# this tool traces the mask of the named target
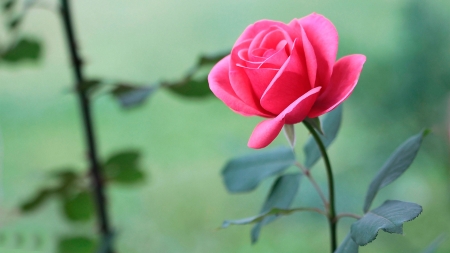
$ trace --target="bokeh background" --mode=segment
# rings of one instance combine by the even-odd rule
[[[450,62],[449,18],[450,2],[446,0],[311,1],[203,0],[180,1],[176,0],[156,1],[78,0],[72,2],[77,33],[88,76],[148,84],[163,80],[176,80],[186,73],[200,54],[228,51],[246,26],[260,19],[272,19],[286,22],[316,12],[324,15],[334,23],[340,35],[339,56],[355,53],[366,54],[367,61],[356,90],[344,105],[344,120],[340,134],[330,149],[330,155],[335,168],[338,211],[362,213],[362,203],[370,180],[395,148],[408,137],[427,127],[432,129],[411,169],[397,181],[380,192],[375,205],[389,198],[420,203],[425,211],[415,221],[404,224],[405,235],[390,235],[380,231],[377,241],[361,248],[359,252],[422,252],[437,236],[450,232],[448,133]],[[132,187],[112,186],[108,188],[111,217],[118,232],[116,244],[120,252],[134,253],[147,252],[327,252],[329,247],[327,221],[317,214],[298,213],[282,218],[264,228],[258,244],[250,245],[250,225],[217,230],[223,220],[247,217],[257,214],[271,184],[269,179],[251,194],[229,195],[221,182],[220,169],[229,158],[253,152],[246,145],[250,132],[260,119],[242,117],[235,114],[213,96],[203,99],[185,99],[161,89],[139,108],[124,111],[110,96],[99,96],[93,104],[101,158],[128,148],[141,149],[143,156],[142,163],[147,175],[145,183]],[[45,183],[47,172],[69,166],[82,169],[86,166],[77,99],[71,91],[72,75],[60,18],[57,12],[51,10],[58,1],[44,1],[47,7],[29,10],[21,31],[42,41],[45,48],[40,62],[15,65],[0,63],[0,252],[31,252],[27,242],[38,235],[43,242],[42,252],[55,252],[57,239],[66,234],[95,234],[95,223],[71,225],[61,216],[58,201],[51,201],[32,214],[23,216],[13,210]],[[319,205],[319,200],[308,181],[304,180],[294,206]],[[352,220],[344,218],[339,226],[339,238],[344,239]],[[312,172],[324,188],[326,179],[320,163]],[[299,124],[296,128],[300,146],[308,135]],[[437,252],[450,252],[450,243],[446,239]],[[284,136],[280,135],[272,146],[285,145]]]

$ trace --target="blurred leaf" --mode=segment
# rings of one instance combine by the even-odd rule
[[[366,195],[364,207],[364,212],[368,211],[375,197],[379,190],[392,182],[402,175],[409,167],[412,163],[416,156],[419,150],[423,137],[428,134],[428,130],[424,130],[410,138],[397,148],[391,156],[386,162],[372,181],[369,187],[368,191]]]
[[[69,220],[74,221],[86,221],[90,219],[93,215],[95,211],[93,200],[90,192],[86,190],[71,196],[64,196],[64,213]]]
[[[120,103],[124,108],[129,108],[137,106],[142,104],[157,90],[157,86],[135,86],[127,84],[117,84],[115,88],[113,89],[111,93]]]
[[[93,79],[91,80],[87,80],[79,84],[78,87],[82,92],[85,92],[91,95],[97,90],[101,87],[102,81],[98,79]]]
[[[226,51],[228,52],[225,52],[213,54],[202,55],[199,60],[198,65],[200,66],[204,65],[215,64],[226,56],[230,54],[230,51]]]
[[[292,149],[296,148],[295,147],[296,140],[295,131],[294,125],[290,124],[285,124],[284,127],[284,132],[287,139]]]
[[[322,121],[322,125],[324,134],[323,135],[319,135],[323,142],[327,148],[333,141],[337,135],[339,129],[341,124],[342,116],[342,105],[341,105],[325,115]],[[305,159],[305,166],[310,170],[314,164],[318,161],[321,155],[319,148],[317,144],[311,135],[304,147]]]
[[[324,134],[322,127],[321,121],[319,117],[315,117],[317,118],[306,118],[303,120],[309,123],[309,124],[313,126],[313,128],[317,130],[321,135],[325,135]]]
[[[17,42],[14,46],[2,54],[1,59],[6,62],[12,63],[16,63],[18,62],[27,60],[36,61],[40,58],[42,49],[41,48],[41,43],[36,40],[31,39],[27,38],[23,38]]]
[[[127,184],[131,184],[141,182],[144,178],[144,174],[138,164],[140,153],[134,150],[129,150],[118,153],[112,156],[105,162],[104,167],[104,172],[107,179],[117,183]]]
[[[38,208],[55,193],[52,189],[41,189],[34,197],[21,204],[20,208],[22,212],[29,212],[34,210]]]
[[[300,173],[292,173],[290,174],[286,174],[279,177],[277,179],[274,183],[264,204],[262,208],[260,213],[264,213],[269,211],[273,208],[288,209],[292,203],[292,202],[298,191],[301,175]],[[254,226],[251,232],[251,239],[252,243],[256,243],[259,237],[260,231],[263,226],[271,222],[277,218],[277,215],[272,215],[265,218]]]
[[[445,235],[441,235],[433,241],[423,252],[424,253],[434,253],[444,241],[446,237]]]
[[[336,253],[358,253],[358,250],[359,246],[355,243],[351,237],[351,233],[349,233],[338,248],[333,252]]]
[[[4,12],[7,12],[12,10],[16,2],[16,0],[8,0],[4,2],[3,7]]]
[[[376,239],[379,230],[381,229],[386,232],[391,233],[403,234],[403,223],[415,219],[422,211],[422,207],[418,204],[393,200],[387,200],[379,207],[368,212],[359,220],[352,224],[351,229],[351,236],[354,242],[361,246],[366,245]]]
[[[78,236],[80,237],[75,237],[60,239],[60,240],[58,244],[58,253],[91,253],[95,252],[96,247],[96,243],[93,239],[86,237]]]
[[[291,149],[287,147],[279,147],[274,149],[266,150],[249,155],[233,159],[228,162],[222,172],[223,179],[228,191],[233,193],[250,191],[256,188],[261,181],[269,177],[280,173],[295,163],[295,156]]]
[[[17,16],[11,19],[8,24],[8,28],[11,30],[13,30],[19,27],[19,26],[22,22],[23,20],[23,16],[19,15],[21,16]]]
[[[168,90],[176,94],[184,97],[195,98],[199,98],[206,97],[212,95],[206,76],[204,79],[198,80],[187,78],[187,80],[178,83],[172,84],[165,84],[162,86],[168,88]]]

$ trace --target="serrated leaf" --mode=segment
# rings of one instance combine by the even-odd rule
[[[7,62],[12,63],[16,63],[22,61],[28,60],[32,61],[36,61],[40,58],[42,49],[41,48],[41,43],[35,40],[28,38],[23,38],[16,43],[13,47],[2,53],[1,60]]]
[[[336,253],[358,253],[359,249],[359,246],[355,243],[351,237],[351,236],[350,232],[345,238],[338,248],[333,252]]]
[[[368,189],[366,196],[363,210],[367,213],[375,197],[379,190],[392,182],[402,175],[409,167],[412,163],[416,156],[419,150],[423,138],[428,132],[424,130],[418,134],[413,136],[407,140],[396,149],[391,156],[381,168],[378,173],[372,181]]]
[[[38,208],[55,193],[52,189],[42,189],[32,198],[28,200],[20,205],[20,208],[22,212],[28,212],[36,210]]]
[[[283,129],[286,137],[292,149],[294,149],[295,148],[296,138],[294,125],[290,124],[285,124]]]
[[[96,242],[92,239],[87,237],[79,236],[77,237],[66,238],[60,239],[60,240],[58,244],[58,253],[91,253],[95,252],[96,246]]]
[[[111,181],[116,183],[127,184],[131,184],[141,182],[144,178],[144,174],[141,169],[138,162],[139,162],[140,154],[138,151],[132,150],[128,150],[115,154],[108,159],[105,163],[103,167],[106,178]]]
[[[212,95],[212,93],[210,89],[209,90],[209,85],[207,80],[206,77],[201,79],[202,80],[195,80],[188,77],[186,80],[178,83],[172,84],[164,84],[163,87],[165,87],[170,91],[174,93],[183,97],[192,98],[201,98],[206,97]]]
[[[121,106],[125,108],[129,108],[143,104],[157,89],[157,86],[137,86],[126,84],[116,84],[115,88],[110,93],[120,102]]]
[[[233,159],[228,162],[222,171],[223,180],[228,191],[234,193],[243,192],[247,192],[255,189],[262,180],[280,173],[295,163],[295,156],[291,149],[287,147],[280,147],[273,149],[260,151],[249,155]]]
[[[384,232],[402,234],[403,232],[403,223],[414,219],[419,216],[422,211],[422,207],[418,204],[393,200],[389,200],[384,202],[381,206],[368,212],[359,220],[352,224],[351,229],[351,236],[354,242],[359,245],[362,246],[366,245],[376,239],[378,232],[381,228]]]
[[[330,145],[336,137],[340,127],[342,118],[342,105],[323,116],[322,125],[324,135],[319,135],[323,142],[326,148]],[[310,170],[314,164],[318,161],[321,156],[320,150],[317,144],[311,135],[304,147],[305,159],[305,166]]]
[[[292,202],[297,194],[300,182],[301,177],[301,173],[293,173],[289,174],[286,174],[278,177],[274,183],[264,204],[260,212],[260,213],[264,213],[269,211],[275,208],[283,209],[287,209],[291,206]],[[251,239],[252,243],[256,243],[259,237],[260,232],[262,227],[276,219],[279,216],[275,215],[271,215],[264,218],[254,226],[251,232]]]
[[[90,219],[93,215],[95,211],[93,200],[90,191],[83,191],[71,196],[64,196],[63,203],[64,213],[67,218],[72,221],[86,221]]]

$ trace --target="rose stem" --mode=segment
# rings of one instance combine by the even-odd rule
[[[75,84],[75,88],[77,92],[84,126],[85,137],[90,164],[90,171],[97,207],[97,214],[99,221],[99,226],[102,237],[102,241],[105,241],[112,237],[112,231],[110,227],[107,212],[105,195],[100,166],[97,155],[96,141],[91,113],[90,101],[86,90],[82,86],[86,80],[83,74],[82,61],[77,51],[77,46],[72,23],[70,8],[68,0],[61,0],[61,10],[62,19],[66,36],[76,83]],[[105,253],[112,253],[113,251],[111,244],[106,247]]]
[[[334,182],[332,170],[330,161],[327,153],[326,148],[318,134],[311,125],[307,122],[303,120],[303,123],[312,135],[318,145],[320,151],[324,160],[326,170],[328,179],[329,193],[329,202],[328,217],[330,229],[331,253],[335,251],[337,247],[337,232],[336,234],[337,226],[337,222],[335,209]]]

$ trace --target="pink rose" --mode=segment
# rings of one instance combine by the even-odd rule
[[[332,110],[345,100],[351,93],[356,85],[366,57],[359,54],[345,56],[336,62],[336,56],[338,48],[338,35],[335,27],[330,21],[321,15],[314,13],[300,19],[294,19],[288,24],[276,21],[262,20],[248,26],[235,43],[230,54],[216,64],[212,69],[208,77],[209,85],[213,93],[235,112],[245,116],[259,116],[267,118],[256,126],[247,145],[252,148],[263,148],[270,144],[277,136],[285,124],[295,124],[303,121],[306,117],[315,118]]]

